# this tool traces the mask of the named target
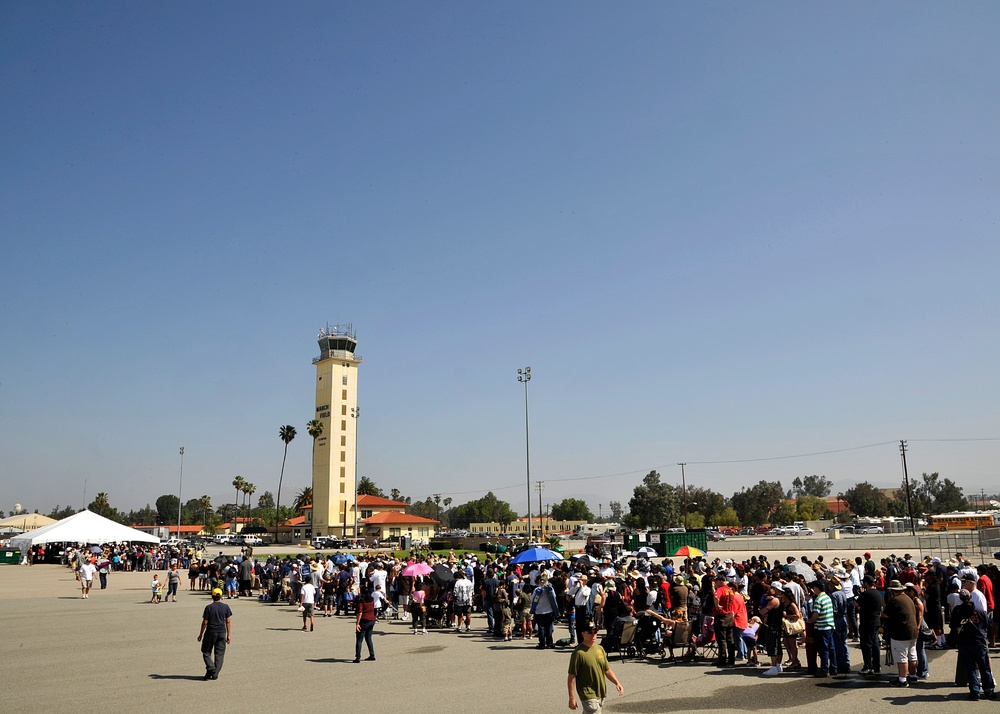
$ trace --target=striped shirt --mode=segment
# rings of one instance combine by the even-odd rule
[[[833,604],[830,596],[825,593],[820,593],[813,601],[813,612],[817,614],[817,618],[814,626],[815,630],[829,630],[834,628]]]

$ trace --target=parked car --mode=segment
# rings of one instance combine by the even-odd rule
[[[863,535],[874,534],[884,534],[884,529],[879,526],[870,525],[865,526],[860,526],[855,528],[854,531],[855,534]]]
[[[719,531],[706,531],[707,540],[715,542],[720,541],[725,541],[727,536]]]
[[[750,527],[746,527],[748,528],[743,528],[736,531],[735,535],[750,536],[756,536],[757,532],[754,528]]]
[[[771,529],[766,526],[762,526],[754,528],[756,535],[766,535],[770,533]]]

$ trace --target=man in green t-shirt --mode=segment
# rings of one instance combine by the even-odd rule
[[[585,714],[597,714],[602,711],[603,703],[607,691],[605,677],[614,684],[620,696],[624,694],[623,687],[610,667],[607,655],[604,649],[595,642],[599,627],[593,622],[588,620],[581,629],[581,642],[573,652],[569,663],[567,684],[569,697],[569,709],[577,710],[577,694],[582,703]]]

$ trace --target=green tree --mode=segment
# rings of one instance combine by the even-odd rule
[[[963,489],[947,478],[942,480],[938,472],[922,474],[922,481],[916,488],[916,492],[922,502],[924,510],[919,512],[914,507],[914,515],[939,514],[957,511],[968,510],[969,504],[963,493]]]
[[[798,520],[807,521],[825,519],[830,518],[832,514],[824,498],[818,496],[808,495],[801,495],[796,499],[795,508],[797,512]]]
[[[61,520],[77,513],[77,510],[71,506],[61,507],[58,504],[47,516],[56,520]]]
[[[634,523],[643,528],[659,528],[675,526],[682,522],[679,488],[662,482],[659,473],[653,470],[643,478],[643,483],[634,488],[633,495],[629,502],[630,514]]]
[[[794,503],[784,499],[772,512],[770,516],[770,523],[773,525],[788,525],[793,523],[796,519],[797,513],[796,508]]]
[[[397,488],[392,488],[390,492],[389,499],[396,501],[401,501],[401,491]]]
[[[370,495],[385,498],[384,492],[371,479],[366,476],[358,480],[357,487],[357,491],[358,495]]]
[[[719,512],[713,515],[709,520],[709,524],[713,526],[720,527],[724,526],[737,527],[740,525],[739,518],[735,510],[732,506],[727,506]]]
[[[117,510],[110,505],[108,494],[105,492],[99,492],[92,502],[88,505],[87,509],[94,513],[110,519],[116,520],[119,514]]]
[[[498,499],[492,492],[488,492],[484,497],[452,508],[449,512],[449,516],[451,527],[458,528],[468,528],[470,523],[477,522],[497,522],[502,525],[510,523],[517,519],[517,514],[511,509],[509,504]]]
[[[726,509],[729,505],[728,500],[721,494],[716,492],[709,488],[699,487],[696,486],[687,488],[687,498],[688,504],[697,504],[697,508],[691,508],[689,513],[696,511],[704,515],[707,522],[711,523],[714,516]],[[693,528],[697,526],[691,525],[690,514],[688,521],[689,527]]]
[[[870,516],[884,516],[888,514],[888,499],[883,491],[866,481],[857,483],[854,487],[842,493],[839,497],[848,503],[850,510],[856,515],[865,517]]]
[[[609,501],[609,507],[611,522],[616,523],[621,523],[623,518],[623,508],[620,501]]]
[[[176,523],[177,519],[180,502],[178,496],[171,494],[165,494],[157,498],[155,503],[157,514],[157,524],[162,525],[167,525],[172,523]]]
[[[802,496],[811,496],[824,498],[831,493],[832,483],[826,476],[811,475],[801,478],[797,477],[792,481],[791,498],[797,499]]]
[[[759,526],[769,522],[773,511],[785,501],[785,493],[781,486],[780,482],[770,482],[761,480],[758,484],[750,488],[745,488],[731,497],[731,504],[738,516],[740,523],[749,526]]]
[[[284,444],[284,448],[283,457],[276,500],[275,501],[276,506],[275,511],[275,535],[274,542],[277,543],[279,537],[278,530],[280,514],[280,496],[283,479],[283,474],[287,457],[288,446],[295,437],[297,433],[293,425],[285,425],[279,428],[279,437]]]
[[[551,519],[558,521],[568,521],[579,520],[587,522],[593,522],[594,516],[588,507],[585,501],[573,498],[567,498],[551,507]]]
[[[258,508],[268,512],[274,510],[275,506],[274,495],[269,491],[265,491],[258,500]]]

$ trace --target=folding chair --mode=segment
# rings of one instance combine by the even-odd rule
[[[636,635],[638,631],[638,622],[636,618],[632,617],[620,617],[615,620],[615,625],[621,627],[618,637],[618,643],[617,650],[622,660],[627,656],[635,656],[636,652]]]
[[[685,656],[692,642],[692,628],[690,622],[675,624],[672,636],[666,640],[665,644],[669,652],[669,656],[668,661],[676,661],[675,649],[679,648],[682,653],[682,657]]]
[[[714,616],[705,616],[702,621],[701,632],[692,641],[688,655],[688,660],[695,660],[718,659],[718,653],[714,629]]]

